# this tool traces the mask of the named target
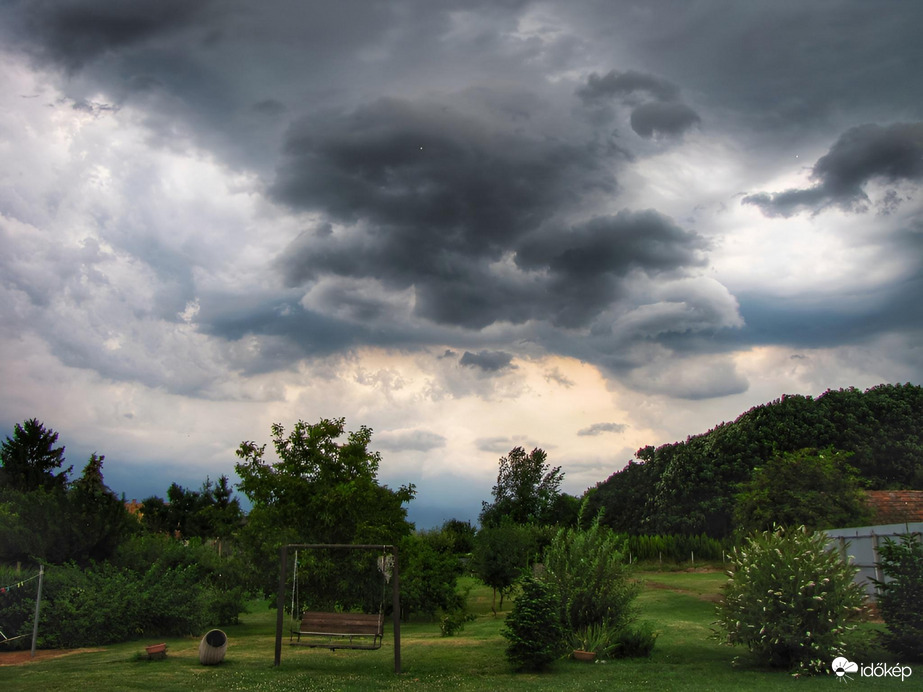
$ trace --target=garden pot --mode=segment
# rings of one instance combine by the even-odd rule
[[[222,631],[218,629],[213,629],[206,633],[200,642],[199,651],[199,655],[200,663],[204,665],[215,665],[223,661],[226,651],[228,642],[226,634]]]
[[[574,650],[572,653],[573,658],[578,661],[591,662],[595,660],[596,656],[596,652],[579,650]]]

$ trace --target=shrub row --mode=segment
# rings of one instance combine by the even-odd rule
[[[38,645],[43,648],[67,648],[102,645],[143,637],[179,636],[198,633],[208,627],[233,623],[244,609],[246,594],[242,587],[229,584],[217,566],[209,563],[219,560],[210,549],[196,544],[187,546],[167,538],[147,537],[130,540],[120,560],[83,567],[72,564],[46,567],[41,598]],[[38,583],[33,580],[0,594],[0,629],[9,637],[31,634]],[[17,585],[35,574],[19,573],[9,568],[0,568],[0,586]],[[6,646],[24,648],[32,644],[30,635]],[[143,554],[150,558],[145,564],[138,560]],[[228,571],[233,565],[225,561]]]
[[[727,543],[704,535],[638,535],[621,533],[616,536],[626,542],[626,549],[632,560],[652,561],[665,560],[673,562],[682,562],[690,560],[693,553],[696,560],[721,560],[730,547]]]

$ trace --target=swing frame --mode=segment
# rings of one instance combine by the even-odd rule
[[[390,552],[393,557],[392,587],[394,652],[394,671],[397,675],[401,672],[400,631],[400,593],[399,554],[398,547],[393,545],[345,544],[289,544],[279,548],[280,569],[277,602],[276,634],[274,658],[274,666],[278,667],[281,663],[281,657],[284,623],[284,608],[286,592],[285,588],[288,565],[288,556],[291,550],[338,549],[361,550],[374,550],[382,553]]]

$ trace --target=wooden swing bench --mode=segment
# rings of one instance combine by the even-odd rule
[[[299,644],[303,646],[318,648],[376,650],[381,648],[382,642],[384,619],[382,614],[343,613],[337,612],[309,612],[303,614],[299,628],[291,631],[290,642],[294,645]],[[302,641],[302,636],[312,638]],[[291,641],[292,637],[297,637],[297,641]],[[358,641],[353,640],[360,637]]]

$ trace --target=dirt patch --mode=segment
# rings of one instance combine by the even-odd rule
[[[79,653],[95,652],[102,651],[104,649],[82,648],[78,649],[37,650],[34,659],[31,655],[31,651],[27,650],[22,651],[0,652],[0,666],[6,666],[23,665],[33,662],[51,659]]]

